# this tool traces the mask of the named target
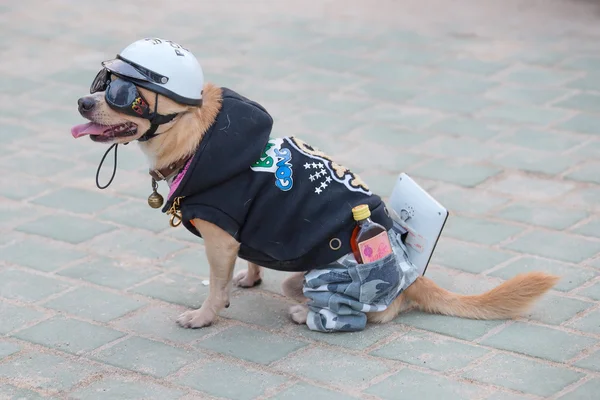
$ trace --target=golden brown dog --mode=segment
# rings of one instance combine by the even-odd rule
[[[375,323],[391,322],[403,309],[414,308],[427,312],[476,319],[504,319],[517,317],[558,282],[558,277],[540,272],[534,272],[518,276],[483,294],[466,296],[448,292],[426,277],[420,277],[391,304],[385,311],[368,314],[368,321]],[[162,169],[181,159],[193,154],[220,111],[222,89],[211,84],[206,84],[203,93],[203,103],[201,107],[182,105],[138,86],[139,91],[153,110],[158,99],[158,113],[164,115],[178,113],[176,118],[158,128],[159,135],[151,140],[140,143],[141,150],[149,157],[151,170]],[[210,267],[210,292],[200,309],[185,312],[177,320],[178,324],[187,328],[200,328],[211,324],[223,308],[229,306],[229,297],[232,284],[242,287],[253,287],[261,281],[261,267],[250,262],[246,270],[233,277],[234,266],[240,245],[230,234],[213,224],[199,219],[194,219],[193,224],[203,238]],[[105,143],[126,143],[137,140],[151,126],[148,120],[125,115],[111,109],[105,101],[104,91],[79,99],[80,114],[95,125],[101,125],[102,134],[90,136],[93,141]],[[308,310],[302,291],[304,273],[294,273],[283,284],[283,294],[300,302],[290,310],[292,318],[296,323],[305,323]]]

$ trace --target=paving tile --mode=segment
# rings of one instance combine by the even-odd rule
[[[520,129],[512,133],[507,134],[497,138],[496,141],[504,144],[506,143],[530,149],[556,152],[565,151],[581,144],[581,139],[568,134],[556,133],[532,129]]]
[[[17,338],[48,347],[71,353],[78,354],[90,351],[124,336],[126,334],[108,328],[81,321],[59,317],[57,317],[43,321],[38,324],[12,335]]]
[[[477,161],[482,161],[487,160],[494,156],[498,151],[498,149],[488,144],[484,143],[479,140],[463,137],[456,138],[450,137],[444,137],[433,141],[429,141],[419,146],[414,146],[414,151],[429,155],[429,154],[441,157],[451,157],[457,159],[465,159]],[[422,161],[421,157],[418,161]]]
[[[515,175],[509,175],[493,182],[488,185],[490,190],[513,196],[517,196],[524,199],[529,199],[533,200],[546,201],[563,195],[575,188],[575,184],[568,182],[559,182],[541,178]]]
[[[177,253],[177,254],[168,256],[165,260],[160,262],[160,265],[165,267],[170,271],[196,275],[207,278],[210,276],[210,268],[205,251],[197,246],[192,247],[194,248],[187,249]]]
[[[447,68],[458,70],[475,74],[479,74],[485,76],[491,75],[505,69],[507,65],[503,62],[484,61],[476,58],[459,58],[452,60],[445,60],[444,65]]]
[[[531,319],[536,320],[549,325],[559,325],[572,318],[579,313],[588,309],[594,305],[592,302],[562,297],[551,293],[545,295],[533,305],[531,311],[525,313],[525,316]]]
[[[489,352],[486,349],[465,344],[452,340],[440,338],[438,336],[427,333],[417,332],[408,332],[393,341],[370,353],[371,355],[401,361],[418,366],[432,369],[440,371],[446,371],[465,367],[474,360],[483,356]]]
[[[497,244],[505,240],[522,232],[524,228],[518,226],[489,220],[458,216],[454,216],[448,220],[444,232],[445,235],[461,240],[471,242],[490,245]]]
[[[439,241],[432,259],[432,262],[451,268],[454,268],[468,272],[476,273],[480,273],[508,260],[514,256],[509,253],[478,246],[446,240],[442,237]]]
[[[565,198],[564,203],[581,208],[595,210],[600,210],[600,188],[594,186],[582,189],[577,189],[572,192]]]
[[[567,393],[557,398],[560,400],[592,400],[596,399],[600,390],[600,379],[592,379],[579,386],[574,390]]]
[[[398,63],[388,62],[384,63],[378,63],[374,65],[365,65],[360,68],[361,75],[363,75],[386,82],[392,86],[396,85],[405,84],[418,79],[426,75],[427,71],[421,67]],[[336,56],[331,56],[327,59],[334,61]]]
[[[216,360],[211,360],[209,362],[196,366],[190,371],[175,379],[176,383],[196,389],[214,396],[231,399],[242,400],[250,400],[265,393],[265,390],[278,386],[285,382],[286,378],[266,372],[246,368]]]
[[[600,184],[600,163],[589,163],[566,175],[565,178],[580,181],[587,182],[596,183]]]
[[[138,372],[163,378],[177,371],[183,367],[201,358],[201,354],[169,346],[160,342],[150,340],[137,337],[131,337],[127,339],[101,351],[96,354],[95,358],[108,364]]]
[[[500,170],[496,168],[462,162],[460,163],[453,160],[441,160],[433,160],[419,167],[411,169],[411,175],[424,178],[442,181],[466,187],[473,187],[478,185],[500,172]]]
[[[403,171],[409,169],[416,163],[422,161],[423,157],[419,155],[411,153],[402,153],[397,151],[393,151],[390,147],[386,147],[378,144],[365,144],[350,151],[336,158],[336,162],[345,166],[352,165],[352,171],[361,175],[362,178],[363,171],[367,170],[386,171],[394,172]],[[365,153],[370,154],[378,154],[378,157],[371,157],[367,158],[363,157]],[[355,161],[360,159],[360,162]]]
[[[70,399],[91,400],[103,400],[109,398],[127,400],[141,399],[150,400],[173,400],[178,399],[185,393],[181,390],[173,389],[150,382],[142,381],[128,380],[122,377],[115,378],[111,377],[106,377],[100,381],[92,383],[91,385],[76,390],[68,395]]]
[[[578,367],[588,369],[594,371],[600,372],[600,351],[597,351],[580,360],[575,362],[574,365]]]
[[[566,70],[562,71],[559,70],[528,66],[523,66],[505,76],[503,80],[510,82],[524,84],[534,86],[532,85],[545,86],[557,86],[565,82],[571,81],[577,78],[578,74],[575,72]]]
[[[468,371],[462,375],[465,378],[505,387],[511,389],[544,397],[549,396],[559,391],[583,377],[582,373],[563,368],[541,363],[536,361],[521,358],[506,354],[497,354],[486,362],[486,368]]]
[[[455,71],[441,70],[427,76],[424,81],[427,87],[437,91],[452,92],[463,94],[478,94],[482,93],[493,86],[495,84],[489,80],[471,75]]]
[[[157,277],[145,283],[130,290],[132,292],[163,300],[170,303],[183,305],[189,307],[196,308],[200,307],[202,302],[208,294],[209,290],[208,287],[203,285],[201,280],[196,278],[173,274],[165,274]]]
[[[118,328],[135,332],[137,334],[146,335],[158,340],[165,340],[178,343],[187,344],[194,342],[200,339],[205,335],[213,333],[215,329],[215,325],[198,329],[182,329],[176,322],[176,320],[183,310],[165,306],[150,306],[131,315],[114,322],[113,325]]]
[[[13,178],[9,179],[5,177],[0,178],[0,195],[13,200],[21,200],[35,196],[51,188],[49,184],[41,179],[38,179],[34,177],[29,177],[25,178],[21,176],[17,179]]]
[[[276,364],[275,368],[287,372],[292,373],[342,389],[353,389],[358,388],[370,380],[388,371],[384,363],[354,355],[342,353],[328,349],[318,348],[313,348],[293,355]]]
[[[543,204],[527,202],[516,202],[494,213],[497,217],[517,222],[560,230],[564,230],[585,218],[590,214],[581,210],[560,208]]]
[[[59,209],[75,213],[88,214],[96,212],[106,208],[123,202],[123,199],[91,191],[74,188],[65,187],[44,195],[33,200],[32,203],[55,209]]]
[[[585,314],[584,316],[569,324],[569,326],[577,330],[584,332],[600,335],[600,309],[596,309],[596,310]]]
[[[0,269],[0,297],[28,302],[35,302],[43,299],[49,296],[60,292],[68,288],[67,284],[58,280],[13,269]]]
[[[586,269],[555,261],[527,256],[518,259],[497,270],[490,273],[489,275],[498,277],[507,280],[519,274],[524,273],[537,271],[550,273],[562,277],[553,289],[564,291],[569,291],[579,286],[595,277],[599,274],[591,269]]]
[[[2,249],[3,259],[8,262],[36,269],[41,271],[48,272],[55,270],[66,264],[85,257],[85,253],[68,247],[40,240],[39,238],[30,238],[28,237]]]
[[[71,161],[67,161],[63,158],[51,157],[41,154],[36,154],[32,152],[29,152],[24,154],[22,153],[8,157],[3,157],[0,161],[0,166],[5,170],[17,170],[19,173],[31,175],[35,177],[41,177],[45,178],[52,177],[60,173],[73,169],[77,165]],[[50,185],[48,189],[53,188]]]
[[[21,350],[21,346],[17,345],[17,344],[0,340],[0,361],[4,358],[11,355],[16,353]]]
[[[121,257],[126,256],[131,257],[152,259],[163,258],[170,254],[186,247],[186,245],[165,238],[159,235],[135,231],[127,231],[118,229],[113,231],[106,235],[96,238],[89,243],[89,246],[100,255],[117,253]]]
[[[91,239],[97,236],[115,230],[114,226],[87,219],[64,215],[56,214],[43,217],[16,227],[16,230],[23,232],[46,237],[74,244],[78,244]]]
[[[569,59],[561,64],[562,67],[575,69],[580,70],[597,71],[600,67],[600,58],[593,56],[576,56]]]
[[[572,230],[572,232],[586,236],[595,237],[600,238],[600,218],[596,218]]]
[[[331,345],[357,350],[363,350],[373,345],[379,341],[390,336],[398,331],[398,327],[393,324],[376,325],[368,324],[364,330],[356,332],[349,332],[342,334],[324,335],[323,333],[310,330],[305,326],[295,331],[299,336],[311,339],[319,343],[325,342]]]
[[[214,351],[237,358],[261,364],[267,365],[282,358],[295,351],[307,345],[306,342],[295,340],[288,337],[283,337],[266,332],[241,326],[235,326],[219,333],[218,335],[210,337],[197,343],[197,347]]]
[[[377,396],[384,399],[396,400],[401,392],[403,398],[439,399],[452,400],[479,398],[485,393],[484,389],[475,385],[440,376],[432,375],[418,371],[403,369],[402,370],[365,390],[365,393]]]
[[[519,170],[529,172],[537,172],[549,175],[557,175],[571,168],[577,162],[573,156],[568,155],[558,158],[554,153],[524,149],[516,149],[498,156],[490,161],[494,164],[506,168]]]
[[[411,101],[411,104],[421,107],[445,111],[455,113],[470,114],[475,113],[485,108],[494,104],[494,103],[481,97],[480,98],[468,95],[461,95],[453,93],[432,93],[430,94],[421,95]]]
[[[531,397],[524,395],[519,395],[511,393],[505,392],[497,392],[491,396],[486,398],[486,400],[529,400],[532,398]]]
[[[505,322],[504,321],[494,320],[480,320],[464,319],[455,317],[432,314],[428,314],[419,312],[409,312],[411,313],[402,314],[394,321],[425,330],[439,333],[445,335],[465,340],[472,341],[482,336],[492,329],[493,329]]]
[[[433,123],[436,117],[438,115],[429,111],[417,110],[409,110],[403,109],[395,105],[376,105],[355,116],[358,119],[370,123],[373,121],[384,124],[393,124],[412,130],[419,130]]]
[[[5,396],[0,398],[4,399],[13,400],[24,400],[22,399],[31,400],[39,400],[43,399],[48,400],[57,400],[57,397],[51,397],[40,395],[39,393],[26,389],[19,388],[15,386],[8,384],[0,384],[0,396]]]
[[[579,93],[581,94],[576,94],[566,99],[556,103],[554,106],[557,107],[593,113],[597,111],[600,106],[600,95],[593,94],[589,93]]]
[[[99,219],[112,222],[130,227],[147,230],[158,233],[170,227],[168,216],[148,207],[140,201],[130,201],[117,207],[113,207],[98,214]]]
[[[55,310],[64,312],[81,317],[102,322],[107,322],[122,316],[145,305],[145,301],[118,294],[100,290],[92,287],[81,287],[60,296],[44,303],[44,306]]]
[[[136,265],[132,266],[125,262],[121,262],[103,257],[99,257],[91,260],[82,262],[70,267],[57,272],[58,275],[64,276],[85,281],[99,285],[117,289],[125,289],[157,275],[161,273],[160,270],[143,266]]]
[[[39,353],[28,353],[19,356],[7,363],[0,364],[0,377],[31,387],[46,390],[50,389],[55,390],[69,390],[75,385],[95,374],[101,372],[99,368],[73,361],[61,356]]]
[[[354,399],[355,397],[348,396],[348,395],[304,383],[298,383],[272,397],[273,400],[303,400],[307,399],[316,400],[341,400]]]
[[[546,125],[557,122],[566,118],[570,115],[569,111],[564,111],[556,108],[506,104],[503,105],[495,106],[479,113],[481,117],[489,118],[493,120],[497,120],[521,124]]]
[[[521,104],[531,104],[539,106],[547,104],[570,93],[570,91],[559,88],[548,88],[532,87],[512,86],[504,85],[494,88],[486,93],[486,97],[491,99],[508,103]]]
[[[592,299],[600,301],[600,282],[595,283],[595,284],[577,292],[577,294],[583,296],[588,297]]]
[[[570,131],[587,134],[600,134],[600,129],[597,127],[600,126],[600,116],[589,114],[581,113],[557,125],[556,124],[556,128],[561,130]]]
[[[460,137],[471,137],[483,140],[491,138],[497,135],[501,130],[499,126],[479,120],[463,117],[453,116],[441,120],[428,128],[429,131],[434,132],[439,132],[451,134]]]
[[[26,324],[30,323],[43,317],[45,313],[35,310],[10,304],[0,301],[0,321],[3,321],[0,325],[0,334],[6,334],[9,332],[19,328]]]
[[[569,83],[568,86],[572,88],[583,90],[591,90],[600,91],[600,74],[597,70],[592,72],[588,72],[585,77],[576,80]]]
[[[562,261],[578,263],[599,253],[600,251],[600,241],[593,241],[575,236],[557,232],[541,231],[536,231],[529,232],[510,243],[503,245],[504,248],[524,253],[529,253]]]
[[[475,215],[486,214],[491,210],[505,204],[509,201],[506,197],[499,195],[489,193],[479,189],[455,187],[448,189],[442,187],[435,189],[429,193],[439,202],[450,211],[451,215],[457,213]]]
[[[524,354],[549,360],[563,363],[581,353],[583,350],[596,344],[596,340],[583,336],[567,333],[563,331],[525,323],[516,322],[497,333],[484,339],[481,344],[501,349]]]
[[[238,320],[250,324],[262,326],[271,329],[279,328],[286,324],[290,323],[288,309],[293,303],[279,297],[264,296],[250,291],[243,290],[240,294],[230,300],[231,306],[219,314],[223,317]]]

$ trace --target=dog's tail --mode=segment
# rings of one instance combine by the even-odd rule
[[[461,295],[450,292],[440,287],[428,278],[420,277],[405,290],[406,299],[412,301],[421,311],[472,319],[509,319],[519,316],[525,311],[539,298],[554,286],[561,279],[557,276],[539,272],[533,272],[519,275],[480,295]]]
[[[381,312],[368,313],[369,322],[382,323],[391,321],[402,311],[408,308],[416,308],[425,312],[474,319],[509,319],[520,316],[526,310],[539,298],[554,286],[561,279],[557,276],[539,272],[533,272],[519,275],[505,282],[493,289],[485,293],[477,295],[462,295],[450,292],[440,287],[431,280],[425,277],[420,277],[392,302],[388,308]]]

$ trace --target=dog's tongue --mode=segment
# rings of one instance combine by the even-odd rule
[[[102,135],[107,128],[107,126],[96,124],[92,122],[88,123],[75,126],[70,130],[74,138],[78,138],[82,136],[89,135]]]

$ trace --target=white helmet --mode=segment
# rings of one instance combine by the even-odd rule
[[[204,77],[202,69],[198,61],[191,52],[178,44],[171,41],[157,38],[146,38],[134,42],[121,51],[116,58],[102,63],[105,68],[117,75],[134,79],[135,84],[157,93],[161,94],[179,103],[184,104],[198,106],[202,104],[202,91],[204,83]]]

